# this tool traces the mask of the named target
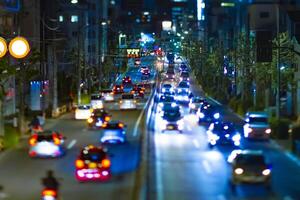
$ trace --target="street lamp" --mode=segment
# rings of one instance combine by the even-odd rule
[[[6,40],[4,38],[0,37],[0,57],[1,59],[4,55],[5,57],[5,55],[7,51],[7,47]]]
[[[28,41],[23,37],[15,37],[14,39],[10,41],[9,46],[9,51],[12,56],[17,59],[20,59],[26,57],[30,51],[30,47]]]

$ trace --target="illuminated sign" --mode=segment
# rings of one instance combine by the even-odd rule
[[[235,3],[223,2],[221,3],[221,7],[234,7],[235,5]]]
[[[170,21],[162,21],[162,27],[163,31],[168,31],[172,30],[172,22]]]
[[[5,10],[13,12],[17,12],[20,11],[20,0],[0,0],[0,7],[3,7]]]
[[[203,1],[205,0],[197,0],[197,18],[199,21],[204,20],[205,20],[204,12],[203,12],[205,7],[205,3]]]
[[[132,48],[130,49],[126,49],[127,53],[127,57],[131,58],[135,58],[140,57],[140,49],[136,48]]]

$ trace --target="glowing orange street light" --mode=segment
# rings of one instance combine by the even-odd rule
[[[9,44],[9,51],[11,55],[15,58],[20,59],[26,57],[30,51],[30,47],[28,42],[24,37],[20,37],[18,36],[11,40]]]
[[[4,38],[0,37],[0,57],[1,59],[4,55],[5,57],[5,55],[7,51],[7,47],[6,40]]]

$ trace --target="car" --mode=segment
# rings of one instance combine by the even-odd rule
[[[177,103],[184,104],[189,104],[190,100],[190,95],[191,93],[185,90],[181,90],[181,92],[176,92],[175,98]]]
[[[150,74],[150,70],[148,69],[144,69],[146,70],[143,70],[142,74],[142,78],[149,78]]]
[[[139,71],[140,71],[142,74],[144,70],[146,70],[150,69],[146,66],[141,66]]]
[[[107,122],[111,120],[111,115],[107,114],[109,113],[105,111],[107,110],[101,109],[94,109],[90,116],[87,120],[87,124],[90,129],[95,128],[102,128],[103,123]]]
[[[180,108],[177,104],[171,103],[167,103],[163,106],[162,111],[163,111],[162,114],[161,126],[160,127],[162,132],[169,131],[178,131],[181,133],[182,133],[183,127],[182,115],[181,114]]]
[[[244,137],[250,139],[269,139],[271,134],[271,130],[270,126],[268,122],[268,114],[264,112],[247,112],[245,116],[245,123],[243,127],[244,131]]]
[[[122,85],[114,85],[113,90],[112,89],[113,94],[121,94],[125,91],[122,89],[124,89]]]
[[[210,123],[214,122],[219,121],[221,120],[220,107],[212,107],[212,106],[205,109],[202,109],[201,112],[199,108],[196,114],[199,118],[199,124],[204,123]]]
[[[101,137],[100,139],[101,143],[125,143],[126,139],[126,132],[125,127],[127,126],[123,123],[119,121],[108,121],[110,122],[105,122],[102,126],[102,130]]]
[[[109,102],[114,101],[114,92],[110,89],[105,89],[100,91],[101,97],[102,95],[105,102]]]
[[[196,96],[196,97],[191,98],[189,104],[190,113],[196,113],[199,108],[205,101],[205,99],[201,97]]]
[[[186,64],[182,63],[179,68],[180,71],[188,71],[188,66]]]
[[[170,95],[175,94],[174,89],[172,85],[173,84],[168,83],[164,83],[161,88],[161,93],[164,94],[169,94]]]
[[[100,94],[91,94],[91,101],[90,103],[92,108],[95,109],[97,108],[100,109],[104,107],[103,100],[103,96]]]
[[[190,92],[190,83],[187,81],[183,81],[179,82],[179,83],[177,87],[176,93],[185,92]]]
[[[236,147],[238,147],[240,144],[241,139],[241,135],[237,130],[232,122],[224,122],[216,121],[218,122],[211,123],[207,131],[207,135],[209,146],[210,147],[212,148],[213,147],[216,145],[230,145]]]
[[[135,98],[144,98],[145,92],[144,88],[138,87],[136,84],[130,92],[130,94],[133,94]]]
[[[80,182],[93,181],[108,181],[111,177],[111,162],[109,158],[108,154],[105,148],[101,146],[88,145],[81,150],[75,162],[75,175],[76,179]]]
[[[270,186],[271,176],[272,172],[271,165],[267,163],[267,161],[262,151],[254,150],[235,150],[229,155],[228,160],[228,162],[231,163],[232,167],[232,172],[231,181],[230,181],[233,187],[241,183],[263,183],[268,187]]]
[[[190,73],[186,71],[182,71],[180,74],[180,81],[190,81],[189,74]]]
[[[141,63],[141,59],[140,58],[136,58],[134,62],[135,67],[136,66],[139,66]]]
[[[150,93],[151,89],[151,84],[149,83],[140,83],[136,85],[138,86],[137,87],[142,89],[143,91],[144,89],[144,93]]]
[[[174,69],[168,69],[165,75],[165,78],[168,79],[175,79],[176,77]]]
[[[120,110],[131,109],[137,109],[137,101],[135,99],[133,94],[123,94],[120,101],[119,100],[119,104]]]
[[[199,107],[196,113],[200,114],[198,113],[200,112],[213,106],[207,101],[204,101]]]
[[[158,100],[157,112],[159,113],[161,110],[164,104],[169,103],[176,103],[175,98],[174,96],[168,95],[162,95]]]
[[[75,119],[80,120],[84,120],[88,119],[91,115],[92,110],[93,110],[91,106],[89,105],[80,105],[76,108],[75,113]]]
[[[38,133],[37,133],[30,136],[29,141],[29,156],[31,157],[52,158],[60,157],[64,155],[65,155],[65,148],[64,143],[65,137],[60,133],[56,131],[53,131],[50,130]]]
[[[122,80],[122,85],[128,84],[132,84],[132,81],[130,77],[129,76],[125,76]]]

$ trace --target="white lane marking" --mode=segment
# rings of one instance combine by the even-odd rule
[[[199,142],[195,139],[194,138],[193,143],[196,148],[199,148],[200,147]]]
[[[149,102],[151,98],[149,98],[145,104],[142,111],[141,112],[138,118],[136,123],[135,124],[133,131],[133,136],[136,137],[137,135],[137,133],[138,127],[142,119],[144,113]]]
[[[217,196],[217,200],[226,200],[226,199],[225,195],[221,194]]]
[[[77,142],[78,141],[74,139],[68,144],[67,149],[71,149]]]
[[[209,162],[207,160],[203,160],[202,163],[203,166],[206,172],[206,173],[211,174],[212,172],[212,170],[211,170]]]
[[[155,146],[155,150],[156,154],[155,152],[156,158],[156,180],[157,196],[156,195],[157,199],[158,200],[163,200],[164,198],[163,189],[162,176],[161,167],[162,169],[161,164],[160,156],[161,158],[160,149],[161,148],[156,145]],[[156,137],[158,136],[156,135],[155,135]]]
[[[295,200],[293,198],[289,196],[286,196],[282,199],[285,200]]]

